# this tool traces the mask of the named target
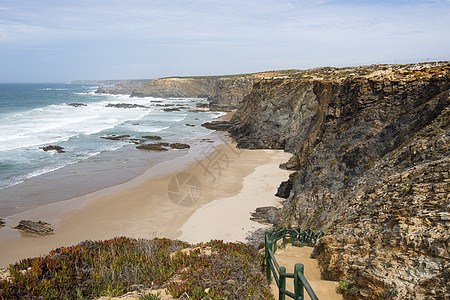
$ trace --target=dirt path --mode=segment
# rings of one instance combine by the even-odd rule
[[[324,300],[332,300],[336,299],[343,300],[342,295],[338,291],[338,282],[322,280],[318,266],[317,260],[309,258],[313,248],[311,247],[294,247],[287,245],[285,249],[279,248],[276,252],[275,256],[279,265],[286,267],[286,273],[293,273],[295,264],[300,263],[304,264],[305,276],[319,299]],[[294,292],[293,279],[286,279],[286,288],[290,291]],[[276,299],[278,299],[278,289],[274,280],[272,279],[271,287]],[[305,290],[305,299],[310,299],[309,296]],[[288,296],[286,299],[290,299]]]

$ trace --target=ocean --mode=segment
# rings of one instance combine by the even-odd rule
[[[179,99],[149,98],[131,98],[127,95],[99,95],[94,93],[98,86],[73,84],[0,84],[0,217],[4,217],[45,204],[78,197],[117,184],[125,182],[141,174],[154,165],[187,154],[190,150],[173,150],[162,152],[139,150],[130,140],[149,135],[159,135],[163,142],[179,142],[188,144],[208,136],[211,131],[202,127],[202,123],[213,120],[223,114],[198,107],[207,103],[206,99],[183,98]],[[51,145],[62,146],[64,152],[44,151],[42,148]],[[115,140],[100,138],[115,135],[130,135],[126,140]],[[136,106],[132,108],[116,107],[124,103]]]

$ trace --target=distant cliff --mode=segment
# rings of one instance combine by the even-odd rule
[[[173,77],[156,79],[145,81],[139,86],[126,85],[122,82],[114,86],[109,86],[99,87],[96,93],[101,94],[129,94],[133,97],[151,97],[174,98],[208,98],[211,108],[216,109],[236,109],[242,100],[251,90],[254,83],[263,78],[276,76],[294,71],[289,69],[286,71],[278,71],[259,73],[237,75],[215,76],[183,77]]]
[[[281,166],[294,171],[290,177],[293,187],[282,211],[278,225],[313,227],[326,230],[328,235],[321,239],[313,254],[319,259],[323,276],[327,279],[342,281],[345,299],[404,299],[428,297],[445,300],[450,294],[450,175],[450,62],[406,65],[385,65],[338,69],[322,68],[280,79],[262,80],[254,84],[252,91],[244,98],[232,120],[232,135],[238,142],[238,147],[284,149],[294,154],[293,158]]]

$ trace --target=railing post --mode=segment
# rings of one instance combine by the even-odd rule
[[[285,300],[285,294],[282,290],[284,291],[286,288],[286,277],[285,277],[282,275],[286,273],[286,268],[284,267],[280,267],[279,276],[279,300]]]
[[[276,240],[277,236],[275,234],[275,239],[271,242],[273,242],[273,254],[275,254],[277,249],[277,238]]]
[[[294,265],[294,290],[296,299],[299,299],[304,300],[304,290],[303,285],[298,275],[300,273],[304,274],[304,265],[300,263]]]
[[[286,244],[286,235],[287,229],[288,228],[284,227],[283,232],[283,248],[285,248]]]
[[[271,276],[270,259],[271,259],[269,253],[271,246],[269,239],[269,234],[267,230],[265,233],[265,254],[266,272],[267,278],[270,283],[271,281]]]

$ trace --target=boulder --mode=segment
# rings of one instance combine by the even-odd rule
[[[5,222],[1,219],[0,220],[0,228],[5,226]]]
[[[21,220],[18,225],[14,228],[27,233],[34,234],[42,236],[49,235],[53,235],[54,231],[50,224],[45,222],[41,221],[36,222],[28,220]]]

